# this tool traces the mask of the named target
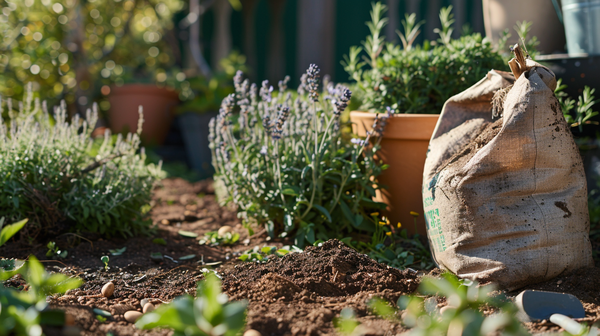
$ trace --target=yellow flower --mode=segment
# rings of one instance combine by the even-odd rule
[[[402,226],[402,225],[399,221],[397,224],[397,228],[401,228]]]
[[[392,232],[386,232],[387,237],[388,236],[391,236],[392,234]]]
[[[386,223],[382,221],[379,221],[379,225],[383,225],[382,226],[386,225]]]
[[[415,216],[413,217],[418,217],[419,215],[419,213],[412,211],[410,211],[410,215]]]
[[[374,212],[370,214],[372,215],[370,216],[379,216],[379,212]]]

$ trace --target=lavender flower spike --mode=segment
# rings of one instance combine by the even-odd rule
[[[318,66],[314,64],[310,64],[310,65],[306,73],[307,75],[307,88],[309,92],[309,96],[312,101],[317,102],[318,100],[319,92],[318,94],[319,78],[320,70]]]

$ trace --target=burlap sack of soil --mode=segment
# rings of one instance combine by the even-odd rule
[[[461,277],[483,281],[494,281],[504,288],[513,289],[554,277],[563,272],[593,265],[589,237],[589,223],[586,182],[580,154],[553,93],[556,86],[555,75],[548,69],[528,59],[523,74],[516,81],[510,73],[492,71],[481,81],[446,102],[431,140],[424,171],[423,197],[428,236],[436,263],[443,269],[447,269]],[[505,93],[502,118],[492,121],[491,104],[495,92],[501,89]]]

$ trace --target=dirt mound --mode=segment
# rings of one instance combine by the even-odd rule
[[[249,327],[258,330],[264,335],[309,335],[334,334],[333,320],[344,307],[352,307],[366,327],[376,322],[371,318],[366,302],[375,295],[395,302],[402,295],[413,293],[418,286],[419,281],[416,275],[409,271],[401,271],[377,262],[334,239],[326,242],[317,247],[309,247],[302,253],[294,253],[281,258],[272,259],[263,264],[243,263],[223,273],[223,290],[234,300],[249,299],[250,303],[248,318]],[[383,331],[401,331],[403,327],[384,321],[378,321],[371,327]],[[312,324],[306,325],[307,319]]]

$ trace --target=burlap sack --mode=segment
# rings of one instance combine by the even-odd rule
[[[446,102],[431,140],[424,171],[423,197],[428,235],[435,261],[443,269],[447,269],[461,277],[476,280],[490,280],[509,290],[555,277],[563,272],[593,265],[589,237],[589,223],[586,182],[580,154],[561,112],[559,104],[553,93],[556,86],[555,75],[547,68],[528,60],[523,73],[516,81],[510,73],[492,71],[481,81]],[[495,92],[515,82],[505,98],[503,116],[496,124],[492,123],[491,102]]]

